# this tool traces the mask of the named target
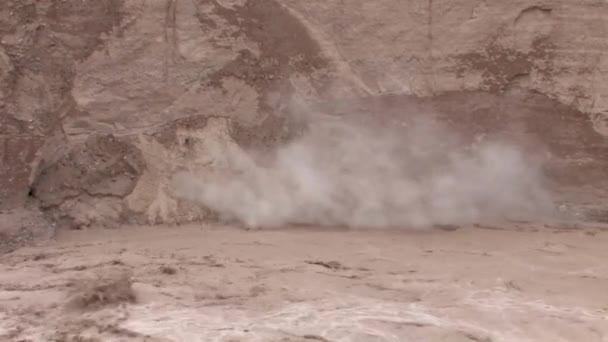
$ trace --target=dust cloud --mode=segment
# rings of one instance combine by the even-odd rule
[[[218,152],[231,161],[229,167],[205,174],[179,173],[174,178],[175,190],[180,197],[193,201],[219,214],[223,220],[237,221],[250,228],[275,227],[293,224],[374,228],[422,228],[437,225],[459,225],[477,222],[510,219],[525,219],[549,212],[551,205],[550,197],[543,187],[539,164],[530,160],[514,145],[497,142],[481,142],[465,144],[453,133],[435,123],[417,122],[402,126],[390,127],[341,118],[323,117],[311,121],[305,134],[267,155],[264,163],[255,162],[250,154],[233,148]]]

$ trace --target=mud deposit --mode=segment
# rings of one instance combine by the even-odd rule
[[[509,1],[445,0],[1,0],[0,5],[0,341],[465,341],[488,342],[553,341],[608,341],[608,270],[605,265],[608,215],[608,2],[601,0]]]

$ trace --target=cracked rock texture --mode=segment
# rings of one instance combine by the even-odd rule
[[[177,223],[209,219],[212,214],[176,199],[169,185],[172,174],[183,169],[203,172],[213,165],[229,164],[218,151],[271,147],[288,139],[300,129],[289,116],[294,99],[305,102],[338,101],[352,104],[357,111],[369,112],[415,106],[437,112],[454,127],[470,135],[490,133],[506,126],[524,139],[543,142],[555,157],[549,173],[561,189],[577,188],[581,194],[572,201],[590,202],[607,192],[608,155],[608,4],[605,0],[503,1],[469,0],[304,0],[73,0],[3,0],[0,7],[0,211],[37,205],[55,220],[73,226],[124,223]]]

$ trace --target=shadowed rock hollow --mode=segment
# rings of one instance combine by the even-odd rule
[[[543,172],[555,201],[601,216],[608,193],[608,56],[608,2],[597,0],[573,1],[386,0],[375,1],[217,0],[100,0],[70,1],[48,0],[4,0],[0,5],[0,173],[0,209],[7,212],[22,207],[39,208],[54,222],[73,227],[127,223],[181,223],[214,219],[218,215],[199,203],[177,196],[171,179],[180,171],[203,176],[231,168],[233,156],[279,148],[308,130],[311,114],[370,118],[374,121],[401,123],[420,116],[440,123],[469,143],[487,137],[515,142],[543,163]]]

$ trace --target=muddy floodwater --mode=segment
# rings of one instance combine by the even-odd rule
[[[513,224],[509,226],[473,227],[451,231],[409,232],[290,229],[267,231],[245,231],[228,227],[131,228],[117,231],[65,232],[48,246],[23,249],[0,257],[0,335],[7,341],[391,341],[535,341],[606,341],[608,337],[608,248],[608,226],[596,225],[569,230],[566,226],[555,227],[530,224]]]

